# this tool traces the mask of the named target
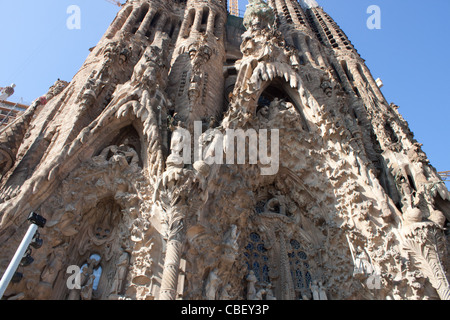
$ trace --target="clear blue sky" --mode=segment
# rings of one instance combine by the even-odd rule
[[[450,0],[318,0],[319,4],[334,18],[348,36],[366,62],[376,79],[380,77],[384,83],[383,92],[389,102],[393,102],[400,106],[400,112],[408,122],[418,141],[424,144],[423,148],[432,163],[439,171],[450,170],[450,115],[449,100],[450,86],[448,78],[450,74],[450,26],[447,21],[450,10]],[[1,40],[0,61],[0,87],[16,83],[16,93],[8,100],[19,101],[22,97],[26,104],[44,94],[58,77],[69,82],[81,66],[89,53],[88,49],[96,45],[117,13],[119,8],[104,0],[21,0],[17,1],[3,1],[0,13]],[[78,5],[81,9],[81,30],[70,30],[66,27],[67,9],[70,5]],[[369,30],[366,26],[366,22],[370,15],[365,12],[370,5],[378,5],[381,9],[381,30]],[[246,2],[240,0],[240,8],[245,9]]]

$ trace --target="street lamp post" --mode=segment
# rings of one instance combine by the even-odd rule
[[[4,274],[0,282],[0,299],[1,299],[16,271],[30,244],[31,244],[36,233],[39,227],[44,228],[46,221],[43,217],[33,212],[29,215],[28,219],[31,223],[25,235],[14,256]]]

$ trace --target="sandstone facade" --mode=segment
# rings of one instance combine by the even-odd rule
[[[276,0],[251,0],[243,20],[227,14],[226,3],[218,0],[130,0],[125,5],[71,82],[57,81],[44,99],[36,100],[22,116],[0,133],[0,272],[7,267],[28,226],[27,217],[32,210],[48,219],[40,233],[45,246],[33,252],[33,267],[21,268],[25,278],[9,286],[4,299],[279,299],[449,299],[449,237],[446,229],[450,215],[450,195],[394,104],[388,104],[364,62],[342,30],[314,1]],[[243,164],[197,162],[180,163],[180,150],[187,145],[178,134],[189,131],[193,137],[199,120],[203,128],[202,147],[216,150],[220,136],[232,129],[259,132],[276,129],[279,133],[279,144],[274,144],[274,133],[267,138],[268,145],[279,147],[278,171],[273,174],[261,174],[266,166],[261,157],[253,164],[248,154]],[[79,290],[67,288],[69,266],[84,267]],[[249,139],[244,146],[249,150],[253,141]]]

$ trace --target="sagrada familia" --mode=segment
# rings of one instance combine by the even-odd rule
[[[450,194],[394,104],[387,102],[362,58],[340,27],[314,0],[251,0],[243,19],[229,14],[224,0],[128,0],[70,83],[58,80],[46,95],[34,101],[24,114],[0,133],[0,275],[4,272],[26,232],[30,211],[46,218],[46,225],[38,231],[43,246],[28,251],[34,262],[16,269],[23,277],[10,283],[2,299],[47,300],[410,300],[450,300],[449,276],[449,247]],[[229,141],[221,155],[225,133],[238,131],[245,135],[236,137],[238,148]],[[246,151],[240,162],[220,161],[221,156],[234,161],[236,152]],[[267,175],[269,154],[276,170]],[[80,276],[72,278],[77,266]],[[194,157],[199,152],[211,157]]]

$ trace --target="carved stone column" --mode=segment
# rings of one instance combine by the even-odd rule
[[[177,286],[181,256],[181,252],[183,244],[182,242],[176,239],[171,239],[167,244],[163,275],[162,277],[161,288],[159,299],[162,300],[175,300],[177,292]]]
[[[280,256],[281,270],[282,292],[282,298],[286,300],[295,300],[295,293],[293,285],[293,280],[291,275],[287,249],[286,242],[286,238],[284,233],[281,229],[278,234],[279,241],[280,245]]]
[[[162,300],[175,300],[177,292],[177,287],[180,263],[181,259],[181,254],[185,232],[184,224],[185,214],[185,205],[180,206],[175,206],[168,208],[166,223],[168,227],[167,232],[167,239],[166,252],[159,299]]]

